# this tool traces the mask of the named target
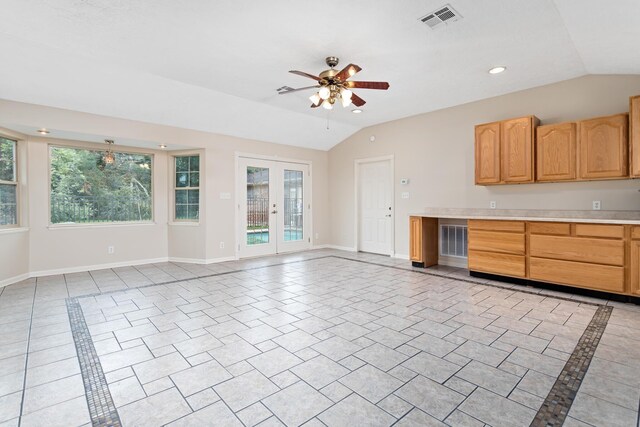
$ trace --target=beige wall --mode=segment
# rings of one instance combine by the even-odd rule
[[[0,100],[0,118],[2,123],[35,128],[43,126],[54,130],[61,130],[80,134],[109,136],[116,140],[125,139],[151,142],[153,146],[166,143],[170,148],[197,150],[204,156],[205,179],[201,191],[201,222],[196,226],[170,224],[170,153],[154,150],[154,225],[132,225],[52,227],[48,224],[48,144],[53,138],[26,137],[29,187],[22,198],[38,208],[29,209],[29,218],[22,223],[29,226],[28,240],[21,243],[15,234],[0,233],[0,257],[4,251],[15,255],[21,261],[8,265],[0,264],[0,281],[23,274],[26,268],[33,273],[75,269],[81,267],[131,263],[170,257],[199,261],[211,261],[235,257],[236,238],[235,221],[235,157],[237,152],[309,161],[313,164],[313,233],[318,235],[318,239],[311,239],[314,245],[328,244],[330,235],[328,209],[328,152],[281,145],[107,117],[22,103]],[[220,200],[220,192],[231,193],[231,200]],[[106,248],[111,245],[115,246],[115,253],[108,256]],[[225,242],[224,249],[220,249],[220,242]],[[73,145],[83,145],[77,142],[67,142]]]
[[[394,155],[395,165],[394,187],[395,191],[395,251],[398,256],[408,255],[408,214],[429,207],[467,207],[488,208],[490,201],[495,200],[499,209],[591,209],[592,200],[600,200],[604,210],[640,210],[640,180],[511,185],[487,187],[474,186],[474,125],[518,116],[534,114],[546,124],[612,114],[628,111],[628,96],[640,94],[640,75],[629,76],[588,76],[386,123],[364,129],[329,151],[329,168],[331,203],[332,244],[345,247],[355,247],[354,218],[354,159]],[[410,199],[401,199],[401,192],[410,192]],[[399,185],[402,178],[410,179],[409,185]],[[377,138],[373,143],[368,139],[373,135]]]

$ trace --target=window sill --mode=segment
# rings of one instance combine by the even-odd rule
[[[200,222],[198,221],[183,221],[185,222],[179,221],[175,221],[173,222],[169,222],[168,225],[173,226],[188,226],[195,227],[200,226]]]
[[[0,235],[6,234],[10,234],[28,232],[29,228],[28,227],[24,227],[14,226],[15,227],[10,227],[0,228]]]
[[[132,222],[110,223],[103,223],[83,224],[79,223],[63,224],[50,224],[47,228],[50,230],[75,229],[88,229],[101,228],[124,227],[147,226],[154,226],[158,224],[149,220],[148,222]]]

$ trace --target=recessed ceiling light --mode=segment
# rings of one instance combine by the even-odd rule
[[[507,69],[506,66],[498,66],[491,68],[488,72],[491,74],[498,74],[503,72]]]
[[[37,131],[37,132],[41,134],[42,135],[46,135],[50,133],[51,132],[46,129],[47,128],[42,128]]]
[[[161,144],[158,146],[162,149],[166,149],[167,147],[168,146],[164,144]]]
[[[359,109],[354,109],[353,108],[352,113],[357,114],[362,113],[363,110]]]

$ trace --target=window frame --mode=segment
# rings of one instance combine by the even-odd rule
[[[189,151],[183,152],[171,153],[170,157],[171,161],[171,171],[170,178],[171,182],[170,186],[171,190],[171,203],[169,216],[171,225],[189,225],[196,226],[200,224],[202,211],[201,209],[202,205],[201,200],[202,202],[203,178],[203,154],[199,151]],[[178,157],[193,157],[198,156],[199,187],[176,187],[176,177],[177,171],[176,162]],[[198,190],[198,219],[180,219],[176,218],[176,207],[177,209],[176,197],[177,191]]]
[[[18,156],[19,146],[19,140],[15,138],[4,134],[0,134],[0,138],[13,142],[13,181],[0,180],[0,185],[11,185],[15,186],[16,204],[16,219],[15,223],[11,224],[0,225],[0,230],[7,230],[21,227],[21,196],[19,176],[20,176]]]
[[[55,148],[61,148],[83,150],[87,151],[102,152],[106,150],[105,146],[91,143],[80,143],[66,144],[62,141],[47,144],[47,164],[48,170],[47,177],[48,229],[65,228],[98,228],[118,226],[155,225],[156,211],[155,186],[155,152],[134,147],[126,147],[126,150],[116,149],[111,148],[114,153],[144,155],[150,157],[151,179],[151,184],[150,188],[151,194],[151,216],[150,220],[134,221],[87,222],[75,223],[53,223],[51,216],[51,172],[52,150]]]

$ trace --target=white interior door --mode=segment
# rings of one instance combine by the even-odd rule
[[[392,251],[392,193],[391,160],[381,160],[383,161],[364,162],[359,164],[359,195],[358,199],[359,203],[358,212],[359,217],[358,244],[359,251],[390,255]]]
[[[239,209],[240,220],[239,241],[240,257],[250,257],[302,250],[310,248],[310,195],[309,166],[305,164],[290,163],[259,159],[239,158],[239,194],[240,198]]]

